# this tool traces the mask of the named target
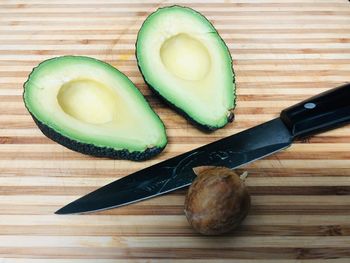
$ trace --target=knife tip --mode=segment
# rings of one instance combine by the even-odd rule
[[[64,207],[62,208],[61,208],[58,210],[54,212],[54,214],[58,214],[59,215],[64,214],[68,214],[68,213],[64,211]]]
[[[81,214],[90,212],[93,210],[87,210],[80,208],[82,207],[77,206],[76,202],[72,202],[54,212],[54,214],[60,215],[77,214]]]
[[[79,209],[78,211],[75,206],[70,203],[66,205],[67,206],[62,207],[53,213],[60,215],[69,214],[79,213]]]

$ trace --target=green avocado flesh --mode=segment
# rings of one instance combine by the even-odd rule
[[[223,127],[233,119],[233,110],[235,106],[235,92],[234,75],[231,55],[226,45],[210,22],[201,14],[189,8],[177,6],[172,6],[159,9],[148,17],[143,24],[138,34],[136,46],[136,54],[139,67],[146,83],[159,95],[197,125],[212,130]]]
[[[57,142],[75,151],[96,156],[120,159],[143,160],[158,154],[165,146],[167,142],[164,125],[140,92],[126,76],[115,68],[108,64],[92,58],[75,56],[64,56],[44,61],[33,70],[24,86],[24,101],[28,110],[39,127],[45,135]]]

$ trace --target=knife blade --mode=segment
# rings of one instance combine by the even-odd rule
[[[350,83],[318,95],[282,111],[280,117],[246,130],[174,157],[131,174],[98,189],[70,203],[57,211],[56,214],[85,213],[118,207],[143,200],[185,187],[191,184],[195,177],[192,168],[199,166],[224,166],[232,169],[236,168],[284,149],[291,145],[292,141],[297,138],[308,136],[343,125],[350,122]]]

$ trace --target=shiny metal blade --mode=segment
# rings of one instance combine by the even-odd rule
[[[289,146],[292,142],[293,137],[288,129],[279,118],[273,120],[252,128],[198,148],[149,167],[122,178],[96,190],[80,198],[57,211],[56,214],[62,214],[81,213],[108,209],[136,202],[156,196],[190,185],[195,177],[192,168],[198,166],[207,165],[224,166],[233,169],[281,150]]]

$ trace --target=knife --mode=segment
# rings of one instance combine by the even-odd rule
[[[279,117],[265,123],[179,155],[131,174],[98,189],[78,199],[58,210],[55,214],[62,214],[83,213],[113,208],[143,200],[169,192],[190,185],[196,176],[192,168],[199,166],[223,166],[233,169],[277,152],[290,146],[293,140],[306,137],[344,125],[350,122],[350,82],[342,86],[332,89],[301,102],[282,111]]]

